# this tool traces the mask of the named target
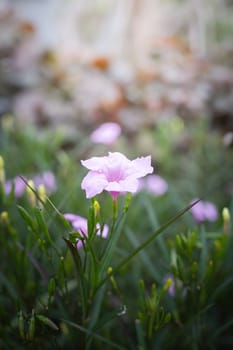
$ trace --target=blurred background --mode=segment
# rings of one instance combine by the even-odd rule
[[[1,261],[0,282],[0,349],[73,349],[87,340],[87,349],[103,349],[102,339],[113,341],[108,348],[127,349],[145,349],[141,318],[148,322],[148,339],[155,328],[149,349],[233,349],[232,291],[233,142],[233,0],[0,0],[0,250]],[[97,196],[101,206],[97,221],[116,228],[116,237],[110,234],[112,241],[95,239],[94,250],[83,249],[75,263],[78,267],[77,278],[72,258],[62,238],[68,236],[71,248],[75,238],[60,219],[58,212],[80,215],[84,221],[88,214],[92,224],[90,203],[80,185],[87,172],[79,161],[95,156],[103,156],[109,152],[120,151],[130,159],[151,155],[154,173],[143,179],[129,207],[126,220],[112,224],[112,199],[106,192]],[[140,247],[145,247],[138,255],[116,274],[116,286],[112,275],[105,291],[99,286],[108,266],[114,267]],[[152,242],[152,233],[197,198],[203,199]],[[129,197],[119,195],[119,214],[128,204]],[[171,323],[160,332],[167,310],[172,313]],[[38,194],[36,198],[27,185],[30,179]],[[87,313],[81,303],[85,298],[87,305],[95,301]],[[42,207],[38,197],[46,201],[46,193],[50,200]],[[95,335],[96,331],[96,347],[92,347],[90,342]],[[145,282],[145,291],[139,283],[142,277]],[[79,281],[82,265],[85,272]],[[80,295],[77,285],[84,289]],[[143,245],[149,238],[150,246]]]
[[[221,206],[230,204],[233,192],[232,171],[233,120],[233,26],[232,17],[233,3],[229,0],[96,0],[52,0],[48,1],[0,0],[0,93],[1,139],[10,124],[16,134],[32,126],[36,128],[36,135],[51,132],[59,133],[61,138],[60,149],[74,152],[76,160],[94,154],[107,152],[97,146],[91,149],[84,146],[92,131],[103,122],[114,122],[120,125],[122,134],[115,149],[132,156],[151,154],[158,173],[173,181],[175,186],[190,199],[203,194]],[[10,176],[17,176],[16,168],[8,166]]]

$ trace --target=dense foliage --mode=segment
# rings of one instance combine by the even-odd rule
[[[99,195],[93,200],[87,200],[80,186],[82,180],[86,173],[79,161],[91,155],[105,154],[110,148],[85,143],[86,138],[78,138],[70,150],[66,148],[66,139],[58,132],[46,132],[39,135],[32,129],[17,130],[9,123],[2,123],[1,138],[0,246],[1,252],[0,293],[0,349],[160,349],[231,349],[233,345],[232,328],[233,250],[232,222],[232,203],[230,190],[232,162],[229,149],[222,145],[220,136],[216,133],[207,133],[206,125],[185,126],[178,117],[171,122],[161,123],[154,131],[144,129],[150,149],[144,149],[144,154],[150,152],[155,169],[168,183],[168,190],[158,196],[144,188],[131,198],[127,195],[118,196],[117,202],[106,192]],[[214,201],[218,211],[218,220],[214,222],[196,220],[188,206],[193,199],[201,196],[203,200]],[[85,238],[82,232],[63,217],[66,212],[88,218],[87,224],[88,234]],[[139,155],[140,141],[123,139],[112,148],[132,150],[126,155],[132,158]],[[19,175],[23,176],[17,179],[26,187],[19,197],[16,191],[16,183],[8,191],[5,183]],[[97,221],[101,229],[105,223],[109,228],[108,238],[103,239],[97,234]],[[55,177],[56,185],[51,188],[43,175],[51,171]],[[45,186],[34,187],[39,173]],[[77,238],[82,241],[81,247],[76,247]],[[187,134],[190,139],[181,147],[182,139],[187,141]],[[171,136],[165,143],[166,132]]]

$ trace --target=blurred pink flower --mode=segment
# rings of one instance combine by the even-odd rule
[[[47,192],[50,193],[50,194],[55,192],[56,190],[56,180],[54,174],[50,171],[46,171],[44,172],[36,175],[33,179],[36,189],[41,185],[43,184],[44,185]]]
[[[218,212],[216,207],[213,203],[209,202],[199,201],[198,203],[194,205],[191,209],[191,212],[195,220],[195,221],[199,222],[208,221],[216,221],[218,218]],[[196,199],[195,198],[192,202],[196,201]]]
[[[109,123],[104,123],[99,126],[91,135],[91,141],[95,143],[100,143],[104,144],[109,145],[113,144],[117,139],[121,133],[121,128],[119,124],[111,122],[107,122]]]
[[[22,179],[18,176],[17,175],[14,179],[6,180],[5,185],[4,183],[4,188],[6,195],[9,195],[12,189],[12,188],[14,184],[14,194],[15,198],[18,198],[22,196],[25,190],[26,186],[26,185]]]
[[[167,182],[161,177],[158,175],[148,175],[144,180],[142,184],[141,185],[141,189],[145,189],[152,194],[156,196],[160,196],[167,192],[168,186]]]
[[[39,185],[43,184],[44,185],[47,192],[51,194],[52,193],[56,191],[56,181],[55,177],[53,173],[49,171],[45,171],[44,173],[38,174],[32,179],[36,189],[38,189]],[[8,196],[9,195],[12,189],[13,184],[14,186],[14,192],[15,198],[18,198],[22,196],[27,186],[25,182],[18,176],[17,175],[14,179],[6,180],[4,186],[5,192]],[[27,182],[28,180],[24,175],[23,177]]]
[[[83,217],[73,214],[69,213],[65,213],[64,216],[71,224],[74,229],[81,235],[85,237],[89,236],[88,235],[88,226],[87,219]],[[103,237],[101,238],[106,238],[108,235],[109,227],[105,224],[102,229],[99,223],[97,223],[96,226],[96,233],[97,235]],[[77,240],[77,247],[78,249],[82,247],[83,245],[83,241],[81,240]]]
[[[143,177],[148,174],[153,172],[153,168],[151,165],[151,156],[141,157],[131,161],[121,153],[117,152],[109,152],[108,156],[100,157],[93,157],[87,160],[81,162],[83,166],[90,170],[81,183],[81,188],[86,191],[86,197],[91,198],[105,190],[109,192],[114,200],[119,195],[126,192],[136,193],[139,185],[139,178]]]

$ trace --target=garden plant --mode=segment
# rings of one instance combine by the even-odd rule
[[[197,178],[201,179],[201,173],[195,174],[189,169],[173,185],[171,179],[175,174],[177,167],[172,158],[173,141],[157,155],[164,177],[158,171],[156,155],[152,152],[143,155],[128,151],[126,156],[121,147],[112,146],[108,139],[103,148],[95,144],[87,145],[84,139],[79,140],[72,150],[66,150],[64,139],[59,132],[39,135],[34,131],[21,130],[15,133],[13,127],[6,124],[1,131],[0,182],[0,242],[1,258],[0,281],[0,349],[103,349],[136,350],[169,349],[231,349],[233,345],[233,303],[232,299],[233,283],[233,264],[232,203],[230,197],[226,197],[220,188],[216,188],[218,203],[213,205],[210,192],[200,195]],[[158,143],[163,143],[164,131],[162,125],[151,137]],[[215,137],[212,146],[222,155]],[[210,170],[213,166],[212,159],[204,165]],[[217,183],[222,183],[222,174],[220,168]],[[180,165],[184,156],[181,152],[177,157]],[[198,129],[199,140],[199,147],[202,141],[202,132]],[[230,156],[225,166],[231,168]],[[208,178],[205,177],[204,186],[208,186]],[[187,179],[189,171],[193,179]],[[179,131],[176,126],[172,135]]]

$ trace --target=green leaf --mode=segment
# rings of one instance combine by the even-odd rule
[[[89,240],[90,238],[91,240],[94,235],[95,229],[95,217],[94,208],[92,204],[89,208],[88,219],[88,236]]]
[[[72,255],[76,268],[79,281],[79,285],[81,296],[81,303],[83,314],[83,319],[85,319],[87,310],[87,289],[86,282],[82,265],[82,262],[77,248],[73,246],[73,245],[68,239],[64,238],[63,238],[67,245]]]
[[[37,222],[40,228],[47,238],[48,236],[49,238],[50,239],[48,230],[44,220],[43,215],[40,209],[36,207],[34,209],[34,213],[37,220]]]
[[[80,331],[92,336],[97,339],[98,339],[104,343],[112,347],[113,348],[121,350],[126,350],[126,348],[118,344],[117,344],[110,340],[94,332],[90,331],[87,329],[77,324],[67,320],[61,319],[61,321],[79,330]]]
[[[113,226],[109,235],[107,244],[105,248],[103,256],[101,260],[100,271],[100,276],[106,271],[110,264],[112,258],[112,254],[118,240],[122,232],[122,227],[125,220],[121,220],[126,218],[124,214],[122,215],[121,215],[117,221]],[[116,230],[115,228],[116,226]]]
[[[58,331],[59,329],[59,328],[52,320],[47,317],[43,315],[38,315],[37,313],[36,317],[40,322],[49,327],[53,329],[54,330]]]
[[[46,224],[44,220],[44,218],[42,212],[39,208],[35,207],[34,209],[34,213],[36,217],[39,227],[44,234],[48,241],[50,245],[51,245],[58,256],[61,257],[61,255],[56,245],[51,237]]]
[[[49,282],[48,288],[49,298],[51,298],[54,294],[56,286],[55,281],[54,277],[53,279],[52,277]]]
[[[120,270],[125,266],[139,253],[153,241],[158,236],[167,228],[173,223],[176,221],[183,215],[191,208],[200,201],[199,199],[197,200],[186,207],[179,212],[172,218],[166,223],[161,226],[143,243],[137,248],[127,257],[119,264],[113,269],[111,274],[109,274],[101,281],[100,282],[98,287],[99,287],[107,281],[112,274],[114,274]]]
[[[157,282],[161,280],[161,277],[154,263],[154,261],[151,261],[146,252],[142,251],[139,254],[142,261],[144,265],[148,271],[154,279]],[[133,248],[136,248],[139,244],[139,242],[136,236],[129,227],[126,227],[126,235],[129,240],[131,243]]]
[[[146,345],[145,340],[144,330],[141,322],[138,318],[135,322],[137,336],[138,344],[138,350],[145,350],[147,349]]]
[[[28,225],[33,231],[37,233],[37,228],[36,224],[33,219],[30,215],[22,206],[19,205],[17,206],[22,217]]]

